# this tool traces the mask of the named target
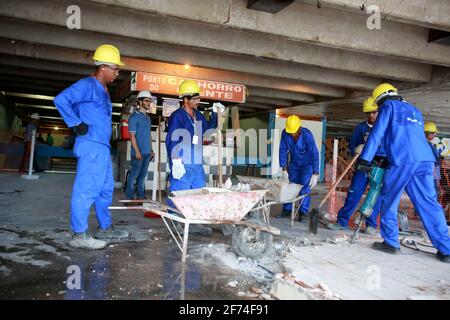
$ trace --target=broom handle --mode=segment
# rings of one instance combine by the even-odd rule
[[[325,203],[331,194],[347,173],[359,157],[359,154],[356,154],[344,171],[332,186],[324,198],[320,203],[318,207],[320,209]]]

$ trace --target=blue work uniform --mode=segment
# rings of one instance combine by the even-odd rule
[[[288,164],[288,154],[290,154],[290,160],[288,168],[289,180],[290,182],[303,185],[303,186],[298,195],[309,194],[310,192],[309,182],[313,174],[319,174],[319,154],[313,135],[309,129],[305,128],[301,128],[301,133],[296,142],[292,135],[283,130],[281,137],[279,152],[279,159],[280,167],[285,168]],[[306,196],[301,205],[299,210],[300,214],[307,215],[309,211],[310,203],[310,196]],[[289,211],[293,208],[291,203],[287,203],[283,205],[283,209]]]
[[[434,172],[434,182],[435,188],[439,196],[440,190],[440,182],[441,176],[440,172],[441,168],[441,162],[440,149],[439,152],[435,144],[430,141],[428,141],[429,144],[434,156],[436,160]]]
[[[112,130],[112,106],[109,95],[102,84],[92,76],[80,80],[67,88],[54,98],[54,103],[66,124],[70,128],[76,126],[83,122],[89,126],[87,134],[77,136],[73,151],[78,160],[77,171],[72,193],[71,206],[71,228],[76,233],[85,232],[88,228],[88,216],[92,205],[94,204],[97,219],[101,229],[107,229],[111,224],[111,215],[108,208],[112,202],[114,186],[110,153],[110,141]]]
[[[203,136],[206,131],[217,127],[217,113],[213,112],[210,121],[207,121],[200,111],[194,110],[195,116],[195,120],[187,113],[182,106],[169,116],[166,140],[166,148],[170,167],[172,170],[172,160],[181,158],[185,168],[185,173],[179,180],[170,175],[170,191],[176,191],[201,188],[205,186],[205,175],[203,167]]]
[[[135,111],[129,118],[129,130],[130,134],[134,134],[137,142],[138,148],[142,156],[141,160],[137,160],[133,146],[131,148],[131,169],[127,180],[126,191],[126,199],[133,199],[134,193],[134,185],[137,178],[137,198],[145,198],[145,181],[148,171],[148,167],[151,160],[151,120],[146,112]]]
[[[347,197],[343,207],[338,211],[337,222],[344,227],[348,227],[349,219],[356,209],[365,190],[369,181],[368,177],[364,172],[356,171],[353,176],[350,187],[347,193]],[[349,142],[350,154],[355,157],[355,148],[360,145],[366,142],[372,128],[367,121],[364,121],[355,128]],[[366,224],[374,228],[377,228],[377,218],[380,211],[381,200],[379,196],[372,211],[371,216],[366,219]],[[386,155],[382,143],[377,150],[376,155],[385,157]]]
[[[377,119],[361,155],[360,159],[371,161],[375,155],[380,144],[384,142],[387,156],[390,166],[385,172],[381,196],[381,219],[380,223],[381,235],[388,245],[399,248],[398,234],[397,211],[401,196],[405,189],[422,221],[432,243],[442,254],[450,255],[450,238],[443,210],[437,199],[436,191],[434,187],[433,178],[434,165],[436,160],[424,135],[424,121],[421,113],[416,107],[402,100],[388,99],[380,105]]]

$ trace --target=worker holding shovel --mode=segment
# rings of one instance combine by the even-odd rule
[[[327,223],[326,225],[328,229],[337,230],[347,230],[350,217],[355,211],[366,188],[369,181],[368,177],[364,172],[356,171],[353,176],[349,190],[343,207],[339,210],[336,223]],[[361,152],[378,115],[378,107],[374,102],[373,98],[369,96],[363,103],[363,111],[368,116],[367,120],[359,124],[355,129],[350,140],[349,146],[352,156],[359,155]],[[366,221],[366,225],[365,234],[376,234],[377,220],[380,210],[380,196],[376,202],[371,215]],[[380,144],[375,155],[385,157],[385,152],[383,147]]]

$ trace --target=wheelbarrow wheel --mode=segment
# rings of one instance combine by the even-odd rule
[[[273,240],[273,235],[267,232],[257,232],[252,228],[245,226],[241,225],[236,227],[233,232],[232,237],[232,249],[238,256],[242,256],[253,259],[257,259],[261,257],[267,253],[272,246]]]

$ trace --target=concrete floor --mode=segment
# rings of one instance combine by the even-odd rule
[[[400,256],[393,256],[370,249],[371,243],[380,238],[361,235],[358,241],[350,247],[347,240],[352,231],[332,231],[320,228],[318,235],[309,236],[306,224],[297,222],[292,229],[287,219],[272,219],[272,224],[282,230],[281,236],[274,238],[274,247],[270,255],[258,261],[239,258],[230,250],[230,237],[225,237],[218,231],[210,236],[191,236],[187,265],[180,264],[180,254],[160,219],[147,219],[138,211],[113,211],[113,219],[117,227],[130,231],[130,240],[119,242],[111,242],[105,250],[95,251],[74,250],[66,245],[70,239],[69,226],[69,208],[71,189],[74,176],[70,174],[40,174],[40,179],[35,181],[22,180],[17,173],[1,173],[0,181],[0,298],[7,299],[226,299],[258,299],[262,296],[253,294],[251,288],[257,288],[268,293],[274,282],[274,274],[285,272],[310,285],[324,284],[341,299],[450,299],[450,267],[431,255],[404,248]],[[97,226],[95,215],[90,215],[90,231],[94,232]],[[76,283],[74,276],[80,271],[80,289],[68,288]],[[116,189],[114,201],[122,199],[123,193]],[[317,203],[320,196],[316,196],[312,204]],[[319,195],[324,192],[319,187]]]

